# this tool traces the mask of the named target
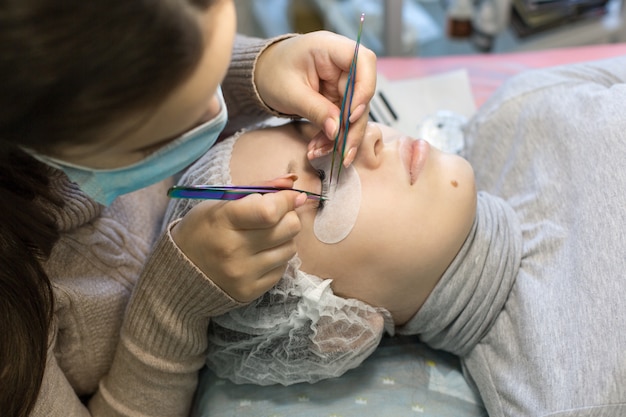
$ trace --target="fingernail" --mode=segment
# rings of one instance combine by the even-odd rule
[[[306,203],[307,199],[308,198],[306,193],[301,193],[296,197],[295,204],[295,208],[301,207],[302,206]]]
[[[293,173],[288,173],[275,178],[275,180],[286,179],[290,179],[294,181],[295,182],[298,178],[297,174]]]
[[[325,147],[313,149],[307,152],[307,157],[309,160],[321,157],[326,155],[333,151],[333,147],[331,146],[327,147]]]
[[[308,159],[311,160],[317,158],[321,156],[321,149],[317,148],[309,151],[307,154]]]
[[[335,146],[327,146],[319,149],[319,156],[324,156],[329,154],[333,151],[334,147]]]
[[[365,106],[366,105],[362,104],[358,106],[351,112],[349,120],[351,124],[352,123],[359,119],[362,115],[365,109]]]
[[[312,149],[309,151],[308,151],[307,155],[310,160],[320,157],[322,153],[321,148],[317,148]]]
[[[338,124],[336,120],[332,118],[328,118],[324,123],[324,130],[329,139],[334,139],[334,136],[335,137]]]
[[[346,168],[350,166],[350,165],[353,161],[355,157],[356,152],[356,148],[354,147],[353,147],[349,149],[344,158],[343,164]]]

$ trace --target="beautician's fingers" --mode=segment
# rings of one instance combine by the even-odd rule
[[[348,134],[346,141],[344,160],[344,166],[349,166],[354,161],[358,147],[360,146],[363,140],[369,120],[369,101],[368,104],[364,106],[359,106],[350,116],[350,121]]]
[[[299,207],[305,203],[307,198],[306,194],[290,190],[260,195],[262,194],[252,194],[238,201],[241,204],[232,205],[227,213],[229,222],[237,229],[246,230],[260,230],[274,228],[284,221],[286,217],[292,215],[298,218],[294,208]],[[267,246],[274,246],[276,242],[269,242]],[[298,227],[291,237],[295,236],[299,231]]]
[[[298,115],[309,120],[323,129],[329,139],[334,139],[338,128],[340,108],[355,48],[355,41],[329,32],[320,31],[285,39],[270,46],[259,57],[254,75],[257,88],[262,99],[268,106],[281,113]],[[359,51],[353,97],[351,105],[352,113],[350,130],[346,146],[346,162],[351,162],[362,140],[368,119],[369,102],[374,95],[376,83],[376,56],[372,51],[361,45]]]
[[[310,160],[321,157],[328,154],[332,152],[334,148],[334,141],[329,139],[324,132],[320,130],[317,134],[310,139],[307,145],[307,156]]]
[[[261,271],[261,275],[255,281],[254,293],[261,295],[275,285],[285,273],[286,265],[285,258],[288,260],[292,258],[295,247],[293,240],[282,245],[271,249],[273,250],[263,251],[250,259],[256,261],[259,265],[250,265],[252,269],[257,269]]]
[[[261,295],[277,282],[281,275],[275,271],[285,268],[287,263],[296,252],[294,239],[301,227],[295,208],[306,201],[306,195],[292,191],[286,191],[267,195],[254,194],[239,200],[227,202],[203,202],[197,205],[185,215],[171,231],[172,237],[183,253],[218,286],[237,301],[248,302]]]

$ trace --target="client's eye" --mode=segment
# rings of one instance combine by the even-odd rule
[[[322,169],[316,169],[317,173],[321,183],[321,192],[320,194],[324,197],[326,197],[328,189],[328,182],[326,178],[326,172]],[[324,208],[325,200],[321,199],[323,200],[318,200],[316,209],[320,210]]]

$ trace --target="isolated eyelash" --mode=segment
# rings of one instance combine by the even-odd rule
[[[320,210],[324,208],[325,202],[325,198],[327,194],[329,185],[327,178],[326,172],[325,171],[321,169],[316,169],[317,173],[321,183],[321,194],[323,198],[317,201],[317,204],[316,209]]]

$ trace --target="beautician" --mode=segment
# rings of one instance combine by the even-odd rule
[[[232,0],[100,1],[0,0],[0,150],[1,259],[0,278],[0,408],[2,416],[186,416],[206,354],[208,319],[249,302],[268,290],[281,276],[295,249],[293,239],[301,227],[293,208],[303,204],[303,195],[293,191],[251,196],[235,202],[203,203],[158,235],[171,177],[203,154],[226,128],[228,133],[272,115],[308,118],[324,130],[311,144],[312,155],[328,153],[338,125],[339,107],[354,49],[354,41],[324,31],[265,40],[235,36],[235,9]],[[345,165],[353,160],[366,127],[368,103],[375,89],[375,54],[363,47],[360,52]],[[278,178],[258,178],[259,184],[292,186],[293,174]]]

